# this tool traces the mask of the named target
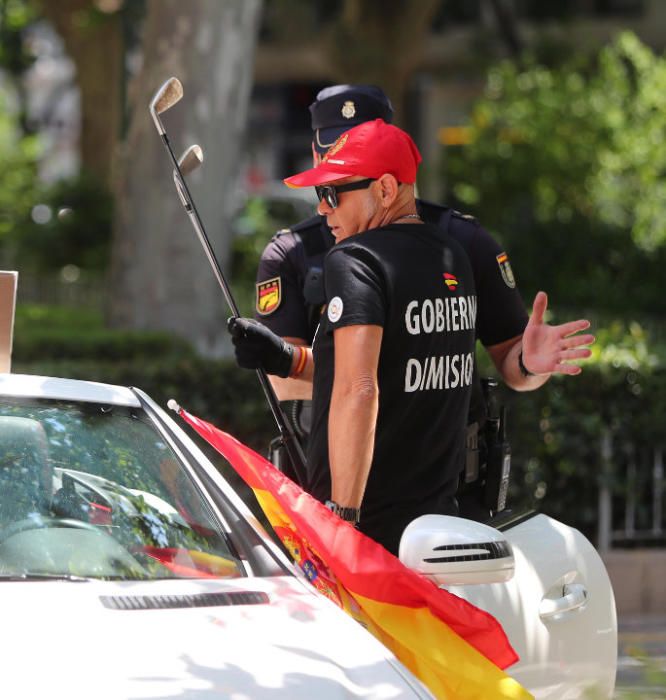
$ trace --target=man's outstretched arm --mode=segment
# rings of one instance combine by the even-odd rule
[[[535,297],[532,313],[523,334],[499,344],[486,348],[507,385],[518,391],[529,391],[539,388],[555,373],[571,375],[578,375],[583,370],[575,361],[587,358],[592,354],[588,346],[596,340],[593,335],[580,332],[589,328],[590,324],[589,320],[581,319],[554,326],[544,323],[544,317],[549,299],[545,292],[539,291]]]

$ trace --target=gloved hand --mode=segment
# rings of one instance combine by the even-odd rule
[[[228,321],[228,329],[232,337],[237,364],[241,367],[247,369],[263,369],[269,374],[285,378],[289,376],[291,370],[294,351],[294,346],[286,342],[265,326],[253,319],[238,317],[230,317]]]

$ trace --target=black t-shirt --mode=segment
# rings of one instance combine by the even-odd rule
[[[394,225],[361,233],[338,244],[326,255],[324,273],[328,304],[313,343],[315,366],[312,430],[308,447],[308,491],[321,500],[330,498],[327,426],[334,371],[334,329],[354,325],[377,325],[383,328],[378,370],[379,407],[373,459],[361,511],[360,529],[395,551],[399,535],[410,520],[424,513],[449,512],[449,505],[457,486],[471,390],[477,303],[471,266],[461,246],[434,226],[414,224]]]
[[[256,318],[282,337],[299,337],[311,341],[316,328],[316,313],[309,307],[304,294],[308,266],[323,266],[324,252],[335,243],[322,217],[316,216],[293,227],[295,232],[285,229],[274,236],[263,251],[257,272],[257,307]],[[527,313],[516,284],[507,255],[504,250],[476,220],[452,210],[448,225],[448,234],[461,244],[471,262],[478,300],[477,337],[486,346],[496,345],[523,333],[528,318]],[[424,221],[437,225],[448,210],[441,206],[419,201],[417,205]],[[260,293],[266,289],[277,304],[270,303],[260,311]],[[305,246],[316,252],[309,255]]]

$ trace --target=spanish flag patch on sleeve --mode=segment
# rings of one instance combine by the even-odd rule
[[[264,316],[269,315],[275,311],[279,307],[281,300],[281,278],[277,277],[268,280],[256,283],[256,310],[258,314]]]

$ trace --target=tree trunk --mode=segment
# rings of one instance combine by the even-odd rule
[[[203,250],[178,199],[173,182],[171,163],[147,110],[154,92],[171,76],[179,77],[185,91],[182,100],[161,116],[177,158],[194,142],[204,149],[204,165],[189,176],[187,181],[212,245],[223,269],[229,257],[231,238],[229,221],[253,72],[253,57],[261,5],[259,0],[200,0],[191,3],[180,0],[148,0],[144,39],[143,68],[132,87],[133,109],[128,134],[120,155],[117,179],[109,321],[115,327],[170,330],[191,340],[203,354],[218,355],[227,343],[223,320],[230,315]]]
[[[330,32],[326,45],[331,65],[339,82],[375,84],[381,86],[391,99],[396,112],[395,121],[399,125],[404,123],[404,115],[407,110],[406,99],[409,80],[420,59],[428,37],[430,24],[441,0],[352,0],[345,0],[342,13]]]
[[[80,145],[82,169],[97,178],[106,185],[110,184],[111,166],[121,124],[123,67],[124,50],[120,15],[118,11],[106,14],[98,10],[92,0],[42,0],[41,6],[45,16],[53,25],[63,40],[67,52],[75,64],[81,99],[81,135]]]

